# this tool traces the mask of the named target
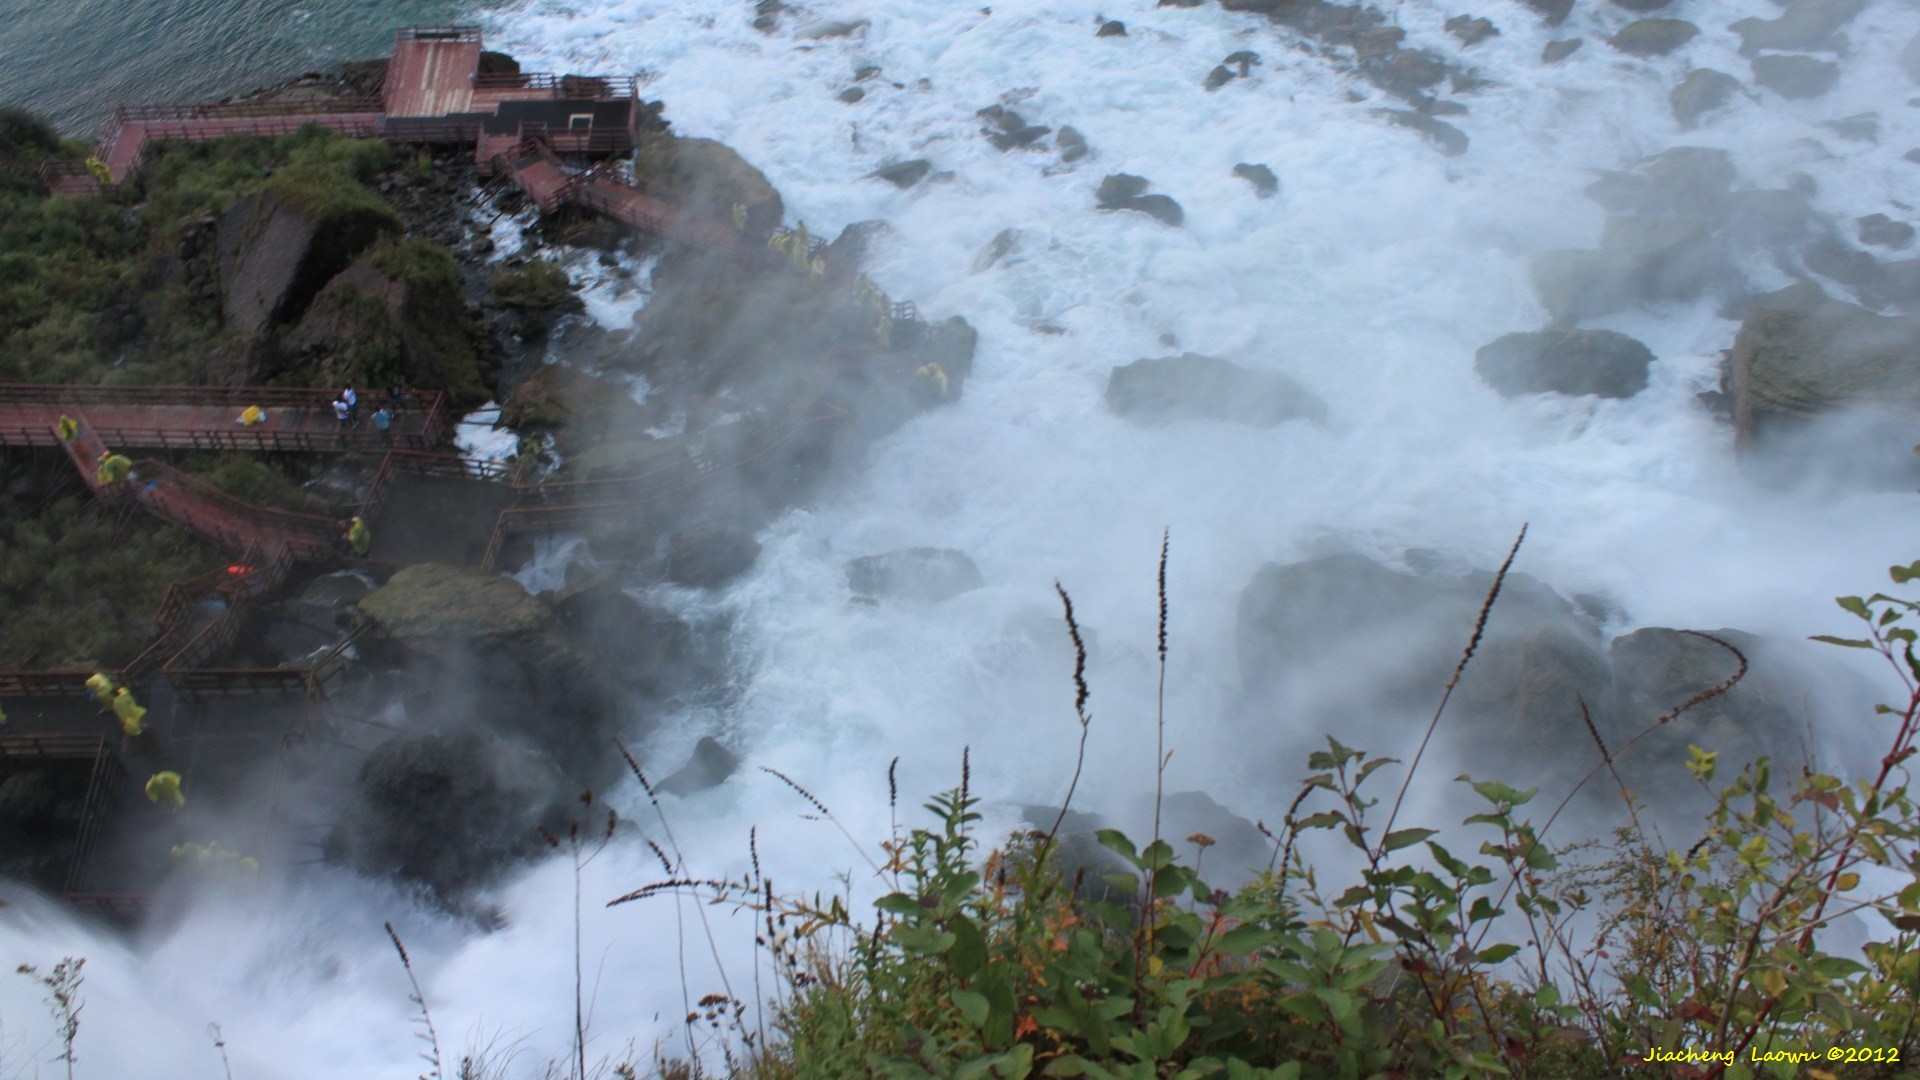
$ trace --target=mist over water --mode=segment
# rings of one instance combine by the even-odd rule
[[[1888,565],[1912,560],[1920,503],[1911,493],[1754,486],[1735,466],[1731,431],[1698,405],[1737,326],[1703,303],[1637,308],[1583,324],[1630,333],[1657,355],[1648,389],[1629,399],[1497,396],[1472,371],[1476,347],[1549,321],[1527,282],[1527,254],[1597,244],[1603,214],[1580,190],[1600,173],[1679,144],[1728,149],[1746,187],[1778,188],[1793,171],[1814,179],[1814,208],[1843,222],[1920,201],[1920,112],[1892,57],[1920,28],[1920,10],[1881,0],[1854,21],[1838,89],[1813,101],[1741,100],[1696,132],[1679,130],[1666,94],[1690,66],[1747,72],[1729,22],[1779,14],[1767,0],[1694,0],[1674,11],[1703,32],[1672,57],[1634,60],[1600,41],[1633,16],[1606,3],[1584,3],[1557,29],[1515,0],[1477,4],[1502,33],[1462,53],[1441,25],[1460,8],[1414,1],[1390,9],[1412,45],[1460,55],[1493,83],[1459,98],[1471,150],[1456,158],[1369,112],[1400,104],[1262,16],[1087,0],[1034,0],[982,8],[925,0],[809,5],[759,34],[747,3],[632,0],[583,5],[538,1],[490,19],[489,41],[535,71],[641,72],[678,133],[720,139],[763,170],[815,236],[876,217],[893,226],[868,268],[880,287],[934,319],[963,314],[981,337],[964,397],[884,439],[847,483],[767,528],[755,570],[718,596],[664,588],[652,598],[702,618],[735,619],[738,696],[727,710],[661,718],[644,760],[670,771],[704,734],[721,736],[747,764],[722,788],[662,804],[696,875],[738,875],[754,825],[766,870],[781,891],[877,890],[861,854],[759,765],[777,768],[812,790],[873,854],[888,828],[887,766],[898,755],[901,815],[912,823],[924,795],[957,784],[966,746],[989,840],[1019,825],[1019,805],[1059,800],[1073,763],[1072,666],[1052,582],[1068,587],[1092,644],[1089,767],[1076,807],[1122,814],[1153,782],[1156,559],[1163,527],[1172,530],[1167,789],[1205,791],[1243,817],[1278,821],[1303,770],[1297,748],[1320,737],[1315,719],[1242,699],[1234,636],[1239,593],[1262,564],[1351,549],[1400,566],[1411,548],[1463,569],[1495,567],[1524,522],[1532,529],[1516,566],[1564,594],[1597,593],[1617,612],[1606,629],[1727,626],[1790,637],[1845,630],[1831,596],[1873,589]],[[554,861],[499,889],[504,926],[488,934],[412,907],[395,893],[317,867],[191,908],[127,951],[29,903],[0,914],[0,960],[49,964],[65,953],[90,957],[79,1075],[216,1076],[206,1022],[221,1023],[239,1077],[410,1076],[417,1067],[406,981],[379,925],[392,918],[408,941],[448,1057],[489,1042],[527,1076],[565,1054],[571,1033],[573,869]],[[652,852],[625,835],[582,872],[585,970],[593,999],[591,1059],[636,1045],[686,1055],[686,996],[753,993],[751,917],[664,897],[607,911],[603,902],[661,876]],[[1326,424],[1133,426],[1101,404],[1112,366],[1189,350],[1292,376],[1327,401]],[[840,566],[850,558],[911,546],[957,547],[978,562],[987,587],[934,606],[850,604]],[[1093,154],[1069,166],[1052,150],[1000,153],[981,136],[975,110],[994,104],[1085,134]],[[0,978],[0,1076],[47,1057],[33,987]],[[1118,171],[1146,177],[1185,208],[1185,227],[1093,208],[1100,179]],[[912,157],[952,174],[906,191],[864,175]],[[1258,52],[1254,75],[1206,93],[1201,80],[1229,52]],[[1878,144],[1843,142],[1823,122],[1877,110]],[[610,793],[645,835],[668,840],[637,790]],[[1271,166],[1281,190],[1265,201],[1230,170],[1241,161]],[[1559,66],[1538,62],[1550,38],[1589,39]],[[851,37],[807,38],[810,25],[867,19]],[[865,66],[880,68],[856,104],[836,100]],[[984,270],[980,253],[1011,228],[1012,248]],[[1098,17],[1126,19],[1127,37],[1095,39]],[[1752,266],[1756,288],[1788,285],[1777,269]]]

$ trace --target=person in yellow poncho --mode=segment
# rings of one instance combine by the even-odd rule
[[[78,434],[78,424],[72,417],[62,414],[57,423],[57,431],[60,438],[64,441],[72,441]]]
[[[941,365],[936,362],[929,362],[916,369],[916,374],[921,377],[929,379],[933,385],[937,386],[938,397],[943,400],[949,395],[949,378]]]
[[[361,517],[355,516],[350,519],[345,537],[355,555],[361,557],[367,556],[370,550],[371,541],[369,528]]]
[[[117,687],[112,677],[104,673],[96,672],[85,681],[85,686],[101,705],[111,705],[114,693]]]
[[[168,770],[153,774],[146,783],[144,791],[148,799],[157,804],[163,803],[177,808],[184,806],[185,799],[181,788],[182,778],[177,771]]]
[[[131,460],[125,456],[107,451],[103,451],[100,457],[96,477],[99,484],[104,487],[114,487],[124,483],[133,466]]]
[[[115,691],[111,702],[113,710],[120,721],[125,734],[130,737],[136,737],[142,734],[144,730],[143,719],[148,710],[139,704],[137,700],[124,686]]]
[[[85,161],[85,167],[98,183],[104,186],[112,186],[113,180],[110,168],[103,160],[96,156],[90,156]]]
[[[267,417],[266,411],[256,404],[252,404],[245,408],[236,422],[243,427],[251,427],[264,422]]]

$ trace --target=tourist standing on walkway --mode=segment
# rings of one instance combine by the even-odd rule
[[[349,425],[350,417],[350,408],[344,400],[335,400],[332,405],[338,424],[339,430],[344,434]]]
[[[376,430],[384,435],[390,431],[392,416],[385,407],[377,410],[372,416],[373,425]]]
[[[344,537],[355,555],[363,558],[369,554],[371,542],[370,530],[362,518],[357,515],[351,518]]]
[[[397,381],[390,384],[387,389],[388,407],[392,414],[397,417],[405,411],[407,391],[404,381]]]
[[[357,428],[359,424],[358,403],[357,394],[353,387],[349,386],[343,392],[341,399],[347,406],[349,424]]]

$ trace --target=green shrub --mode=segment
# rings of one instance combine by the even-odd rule
[[[785,990],[775,1011],[778,1041],[761,1046],[729,1001],[704,1018],[753,1048],[751,1077],[1481,1077],[1582,1078],[1643,1073],[1654,1051],[1721,1055],[1699,1067],[1654,1057],[1661,1074],[1774,1078],[1907,1075],[1920,1044],[1920,825],[1904,769],[1920,737],[1920,664],[1906,620],[1920,604],[1879,594],[1839,602],[1864,622],[1864,637],[1823,639],[1881,653],[1901,678],[1908,700],[1882,709],[1887,754],[1876,776],[1851,782],[1810,770],[1778,779],[1764,758],[1718,790],[1701,839],[1684,850],[1665,850],[1631,825],[1606,846],[1556,847],[1546,839],[1566,800],[1540,820],[1528,814],[1537,792],[1461,777],[1484,805],[1454,835],[1395,821],[1419,754],[1383,820],[1374,788],[1394,761],[1329,741],[1307,761],[1309,773],[1276,835],[1273,869],[1232,895],[1215,889],[1160,836],[1143,846],[1110,829],[1096,838],[1126,866],[1091,892],[1061,864],[1054,828],[1016,835],[982,860],[964,758],[960,786],[929,801],[932,826],[894,833],[868,861],[890,886],[871,919],[856,918],[844,898],[779,896],[755,867],[743,881],[662,880],[612,903],[683,891],[754,910]],[[1825,951],[1820,931],[1859,910],[1879,913],[1893,930],[1854,959]],[[1346,881],[1315,871],[1296,846],[1302,834],[1324,830],[1354,849],[1360,868]],[[1647,726],[1649,732],[1734,686],[1747,664],[1729,645],[1736,673]],[[1082,752],[1088,727],[1083,649],[1075,673]],[[1698,784],[1714,782],[1714,754],[1694,747],[1690,766]],[[1612,755],[1598,748],[1591,778],[1611,776]],[[1896,584],[1920,579],[1918,563],[1892,571]],[[1508,568],[1502,567],[1480,617],[1482,626]],[[825,805],[788,780],[824,818]],[[1187,838],[1203,854],[1209,837]]]
[[[490,287],[495,298],[504,305],[526,311],[547,311],[564,307],[578,307],[580,302],[574,294],[572,283],[564,270],[550,260],[535,257],[520,266],[504,269],[494,277]]]
[[[307,494],[300,486],[274,470],[257,457],[244,453],[229,453],[220,456],[210,468],[198,472],[200,476],[219,490],[242,500],[259,505],[297,511],[306,510],[308,502]]]

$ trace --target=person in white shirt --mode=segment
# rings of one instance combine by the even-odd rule
[[[332,404],[340,430],[344,432],[349,425],[350,415],[350,406],[343,400],[335,400]]]

